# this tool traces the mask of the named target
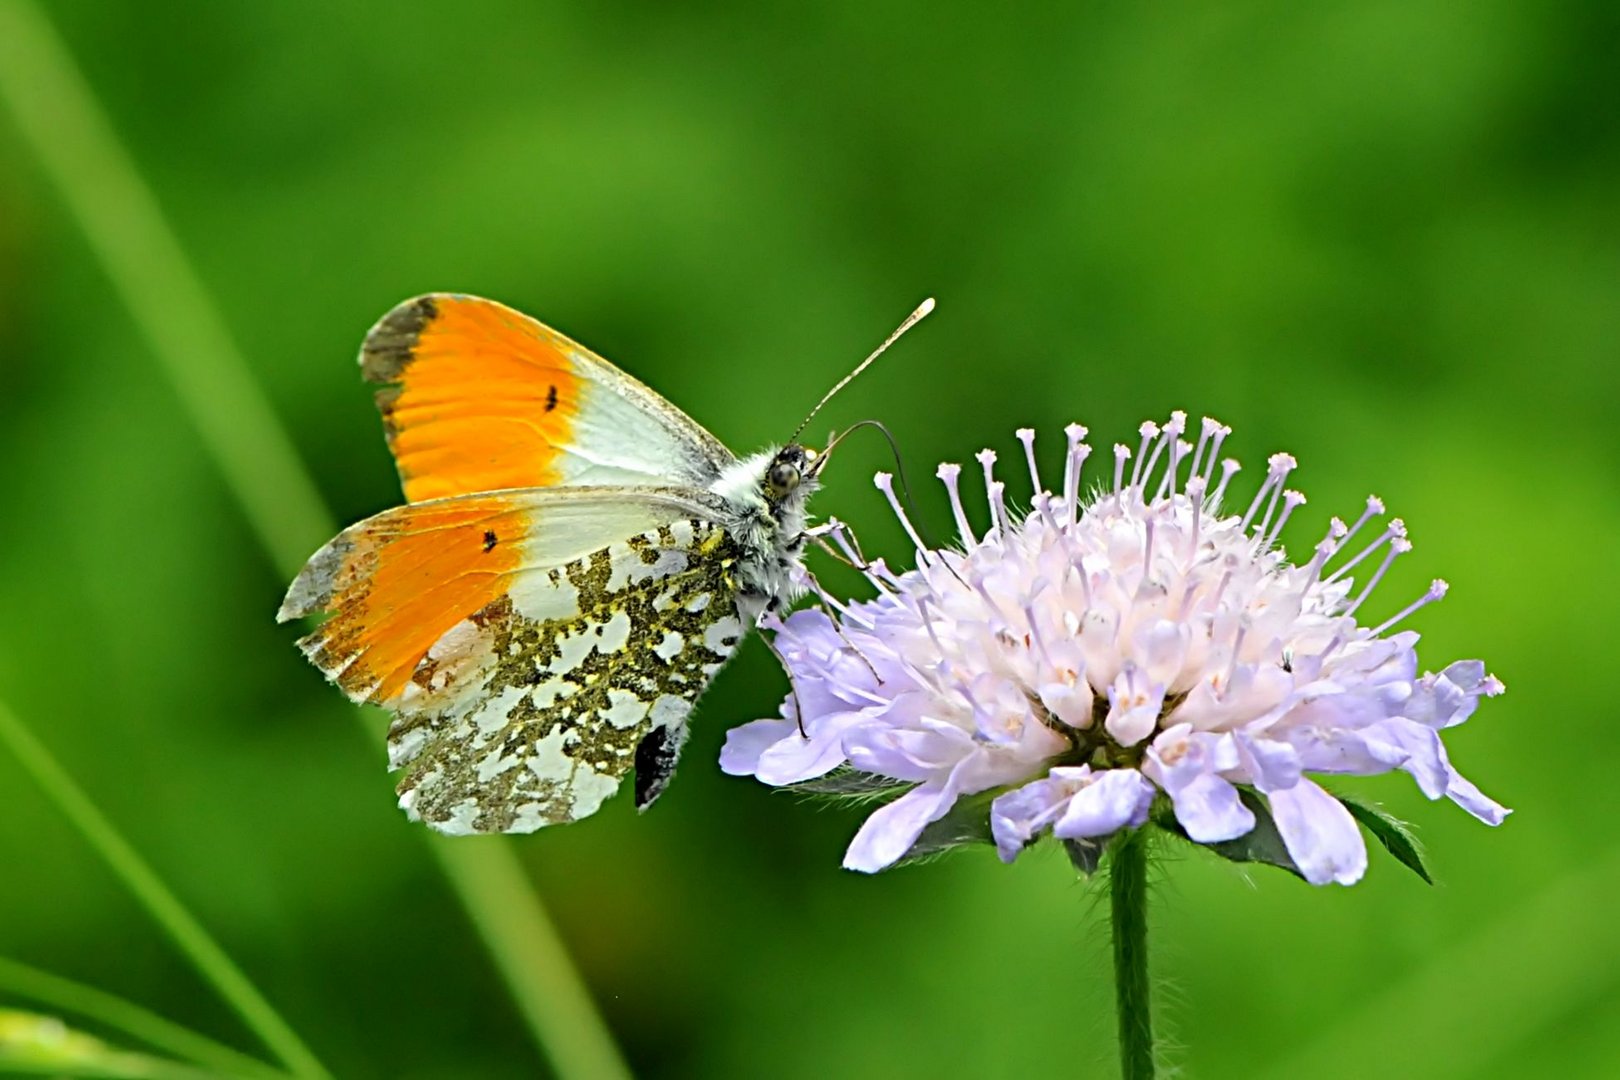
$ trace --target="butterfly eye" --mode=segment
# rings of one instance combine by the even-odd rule
[[[800,470],[794,465],[784,461],[777,461],[770,469],[767,475],[767,482],[772,494],[777,497],[783,496],[795,489],[799,485],[801,478]]]

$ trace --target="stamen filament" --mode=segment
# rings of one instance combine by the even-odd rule
[[[1034,452],[1034,445],[1035,431],[1030,428],[1021,428],[1016,431],[1016,436],[1023,445],[1027,463],[1030,474],[1033,493],[1038,494],[1045,490],[1041,482]]]
[[[1222,464],[1222,475],[1219,483],[1209,500],[1209,504],[1212,508],[1212,512],[1217,512],[1227,487],[1232,477],[1241,470],[1241,465],[1237,460],[1228,458]]]
[[[927,547],[913,526],[895,494],[893,487],[893,476],[883,471],[875,475],[875,484],[885,495],[890,504],[892,510],[915,547],[920,562],[925,562],[931,557]]]
[[[1145,421],[1139,428],[1141,439],[1130,481],[1130,487],[1134,489],[1138,487],[1143,474],[1143,466],[1146,461],[1150,444],[1159,434],[1159,427],[1152,421]]]
[[[1078,520],[1078,488],[1082,467],[1090,452],[1090,448],[1083,443],[1088,431],[1083,425],[1071,424],[1064,428],[1068,441],[1064,481],[1063,496],[1071,525]]]
[[[1442,579],[1437,579],[1432,582],[1430,587],[1423,595],[1396,614],[1370,631],[1371,636],[1378,637],[1391,627],[1405,619],[1421,608],[1444,597],[1449,588],[1448,583]]]
[[[952,512],[964,550],[968,551],[977,545],[978,541],[968,523],[960,495],[959,482],[961,467],[956,464],[946,463],[939,466],[936,475],[947,489]]]
[[[1120,496],[1123,492],[1124,484],[1123,470],[1125,461],[1131,457],[1131,450],[1123,444],[1116,443],[1114,447],[1115,461],[1113,491],[1116,496]]]
[[[1396,557],[1412,549],[1411,543],[1401,536],[1391,541],[1389,548],[1377,571],[1362,590],[1355,600],[1342,614],[1348,616],[1353,615],[1374,589]]]
[[[1393,519],[1383,533],[1348,562],[1341,566],[1325,579],[1325,584],[1330,584],[1347,574],[1386,542],[1398,537],[1404,537],[1406,530],[1402,519]]]

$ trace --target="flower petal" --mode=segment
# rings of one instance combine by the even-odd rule
[[[1344,885],[1353,884],[1361,878],[1367,866],[1367,853],[1363,837],[1348,810],[1333,796],[1309,779],[1301,779],[1294,787],[1273,792],[1269,796],[1273,817],[1290,855],[1309,883],[1319,885],[1335,882]]]
[[[1156,791],[1153,785],[1135,769],[1111,769],[1095,775],[1095,779],[1072,797],[1066,810],[1053,827],[1054,835],[1067,840],[1106,836],[1124,828],[1136,828],[1145,823]]]
[[[1387,752],[1391,758],[1397,751],[1406,755],[1399,767],[1411,775],[1427,798],[1438,799],[1446,793],[1449,768],[1439,736],[1435,730],[1417,722],[1396,717],[1371,726],[1363,732],[1369,746],[1377,750],[1379,744],[1397,749]]]
[[[1132,661],[1126,661],[1108,692],[1111,707],[1104,723],[1107,732],[1121,745],[1127,747],[1136,745],[1152,734],[1155,729],[1164,698],[1165,684],[1153,682],[1147,674]]]
[[[1232,741],[1239,754],[1242,774],[1262,792],[1293,786],[1299,779],[1302,767],[1298,753],[1289,744],[1262,737],[1239,735]]]
[[[842,744],[845,755],[855,768],[904,780],[928,781],[947,771],[974,749],[971,736],[949,725],[927,724],[923,730],[890,727],[882,719],[853,726],[845,733]]]
[[[842,744],[844,732],[865,720],[863,712],[851,711],[825,717],[816,725],[809,740],[800,736],[796,728],[785,738],[766,748],[759,756],[753,773],[761,782],[776,786],[796,783],[826,774],[845,760]],[[722,768],[725,764],[725,750],[722,751]]]
[[[1494,826],[1500,825],[1512,811],[1486,796],[1472,783],[1451,768],[1446,795],[1458,805],[1484,823]]]
[[[1073,794],[1092,772],[1088,766],[1055,767],[1048,777],[1031,782],[997,797],[992,803],[990,813],[992,832],[1001,860],[1010,863],[1036,836],[1062,814]]]
[[[761,755],[767,750],[781,741],[798,735],[797,725],[793,720],[763,719],[739,725],[728,730],[720,758],[721,770],[730,775],[739,776],[753,775],[757,772]]]
[[[908,851],[926,826],[944,814],[954,800],[954,795],[945,798],[945,783],[941,781],[920,785],[870,815],[852,840],[843,861],[844,868],[866,873],[874,873],[889,867]]]
[[[1170,792],[1176,817],[1192,840],[1199,843],[1211,843],[1234,839],[1249,832],[1255,825],[1254,815],[1240,800],[1236,788],[1227,780],[1209,773],[1202,773],[1179,785],[1176,790]]]

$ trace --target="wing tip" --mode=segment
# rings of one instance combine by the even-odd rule
[[[330,541],[311,556],[290,585],[276,615],[277,624],[330,610],[338,577],[346,565],[348,555],[354,544],[346,536],[347,531]]]
[[[397,382],[413,355],[416,344],[426,326],[438,317],[440,304],[453,294],[431,293],[415,297],[397,305],[378,320],[368,332],[362,346],[359,359],[363,378],[370,382],[384,384]]]

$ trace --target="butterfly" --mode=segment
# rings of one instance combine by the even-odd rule
[[[311,557],[288,589],[278,622],[329,612],[329,617],[298,643],[305,655],[353,701],[380,705],[393,713],[387,741],[390,768],[403,771],[396,794],[408,816],[451,835],[529,831],[593,814],[633,769],[635,804],[643,810],[661,794],[673,774],[693,705],[751,627],[804,591],[803,553],[810,533],[806,507],[827,458],[797,441],[740,458],[684,412],[601,357],[541,323],[494,301],[458,294],[429,294],[397,305],[367,333],[359,358],[363,377],[372,384],[407,502],[344,529]],[[933,307],[930,299],[822,400],[823,404]]]

